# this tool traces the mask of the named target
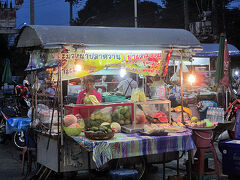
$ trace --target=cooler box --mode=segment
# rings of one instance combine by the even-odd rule
[[[234,176],[240,176],[240,140],[228,140],[220,143],[220,147],[222,148],[222,168],[223,174]]]

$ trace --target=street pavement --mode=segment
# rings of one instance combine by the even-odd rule
[[[12,141],[8,141],[4,144],[0,144],[0,180],[21,180],[25,178],[21,174],[21,158],[20,160],[21,151],[16,150],[16,149],[11,142]],[[159,180],[163,179],[162,174],[162,164],[155,164],[149,168],[148,169],[144,177],[144,179],[149,180]],[[79,171],[75,177],[71,177],[72,174],[67,173],[62,176],[56,176],[53,172],[48,179],[51,180],[61,179],[65,180],[69,179],[73,180],[78,179],[85,180],[89,179],[89,176],[87,171]],[[170,176],[174,176],[177,174],[175,169],[177,165],[176,161],[172,161],[172,162],[166,164],[166,179]],[[188,156],[184,155],[180,160],[180,174],[183,174],[182,175],[186,174],[186,169],[184,163]],[[93,174],[91,177],[95,180],[100,180],[109,179],[107,173],[99,173],[97,174]],[[227,176],[221,175],[219,178],[223,180],[228,179]],[[219,159],[221,160],[221,154],[216,147],[217,150]],[[220,165],[220,169],[221,171],[221,167]],[[34,169],[35,165],[33,168]],[[26,178],[29,179],[31,178]]]

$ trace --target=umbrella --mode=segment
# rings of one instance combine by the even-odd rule
[[[224,74],[224,43],[225,39],[224,35],[221,35],[220,37],[219,44],[219,48],[217,60],[216,71],[216,78],[215,80],[216,84],[219,84],[221,79],[223,78]]]
[[[229,87],[230,78],[229,77],[229,53],[228,48],[227,39],[225,39],[224,55],[224,77],[220,80],[221,82],[226,88]]]
[[[7,59],[6,58],[4,68],[2,76],[2,83],[12,83],[12,74],[10,65],[10,61],[11,60]]]

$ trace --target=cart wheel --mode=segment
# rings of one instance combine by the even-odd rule
[[[14,133],[13,138],[13,142],[17,149],[22,150],[26,144],[26,141],[24,132],[22,130],[18,132],[16,132]]]
[[[145,172],[146,168],[146,159],[143,157],[136,157],[132,158],[118,159],[116,162],[116,167],[115,169],[123,168],[130,169],[134,169],[138,171],[138,180],[142,178]]]

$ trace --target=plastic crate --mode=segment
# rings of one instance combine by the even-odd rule
[[[228,140],[223,142],[222,143],[221,141],[220,146],[222,150],[222,168],[223,174],[234,176],[240,176],[240,140]]]
[[[105,102],[124,102],[126,98],[125,96],[105,96]]]

